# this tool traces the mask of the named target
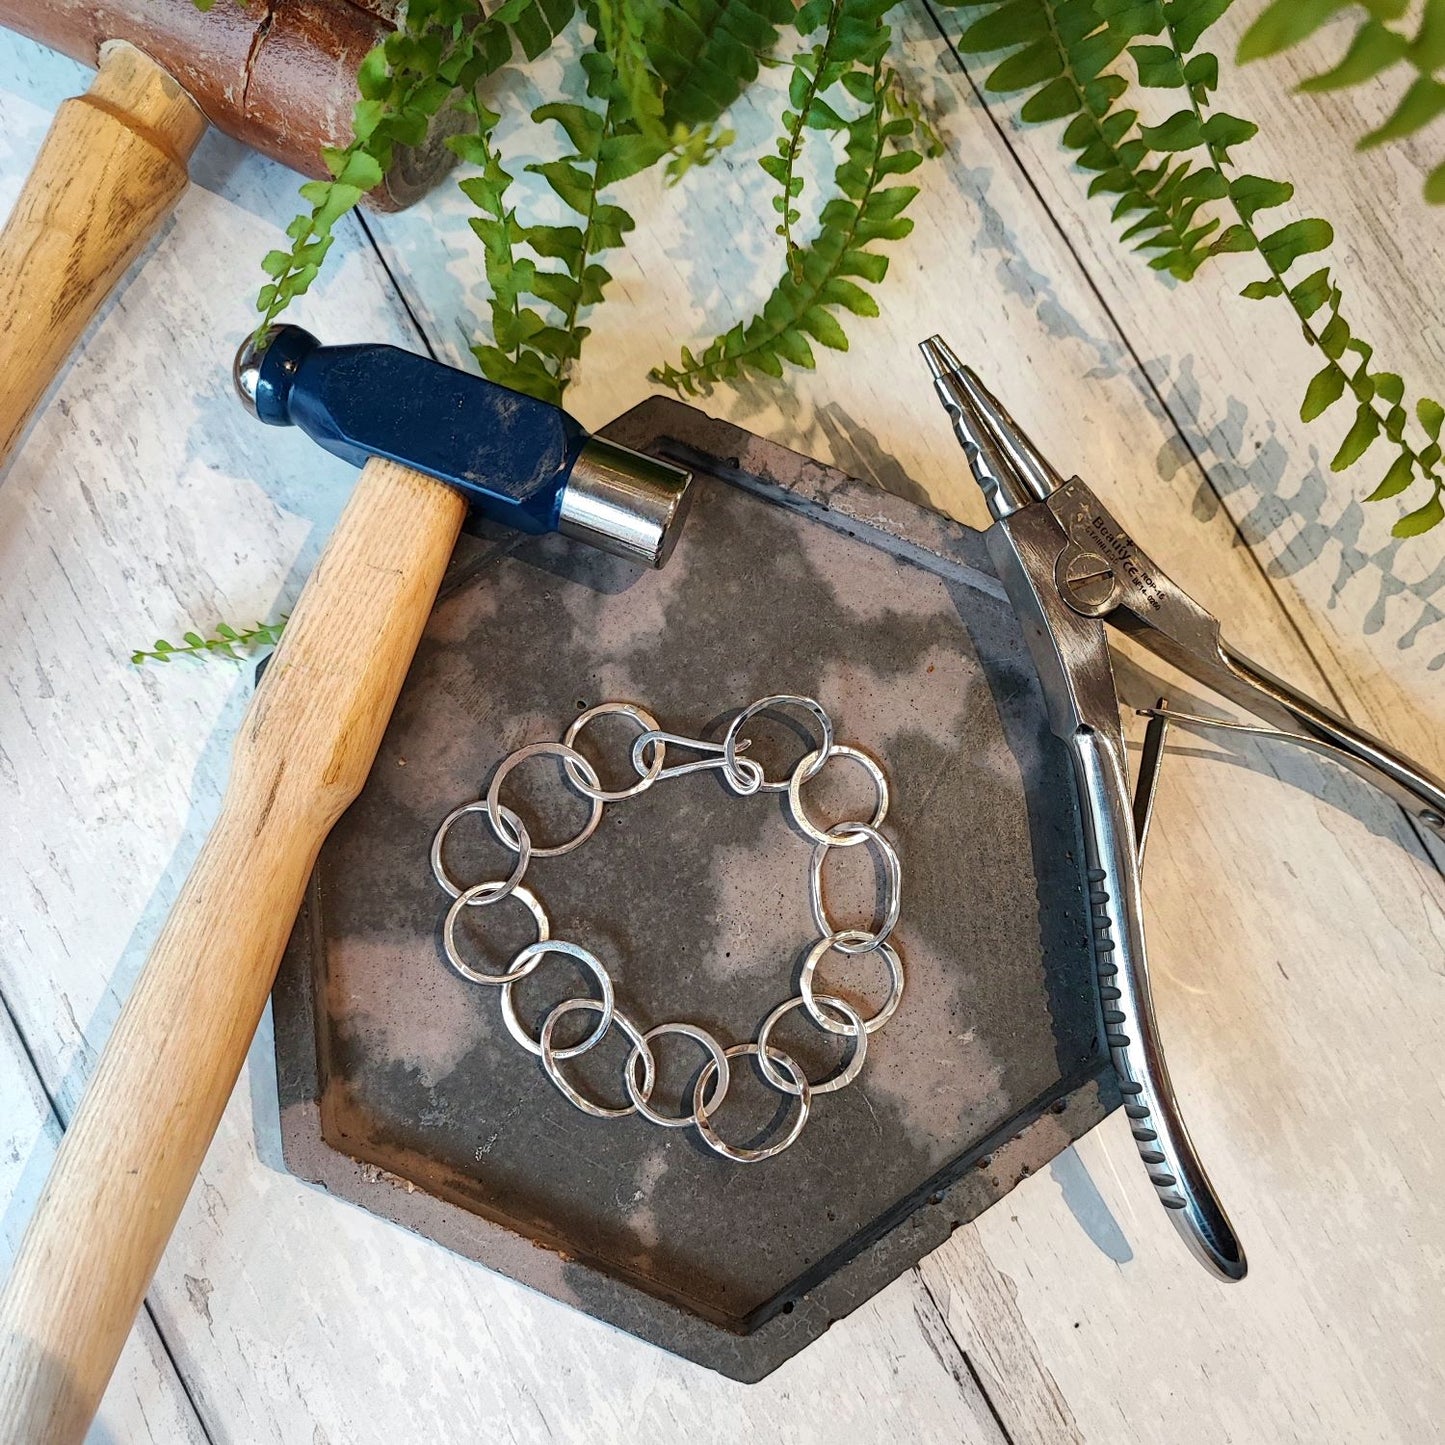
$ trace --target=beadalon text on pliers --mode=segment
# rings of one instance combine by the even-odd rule
[[[1414,763],[1250,662],[1223,640],[1218,621],[1176,585],[1131,539],[1081,479],[1064,480],[981,383],[936,336],[921,345],[938,393],[996,522],[986,534],[991,558],[1023,627],[1045,694],[1052,729],[1071,749],[1084,824],[1092,926],[1106,1037],[1138,1150],[1161,1201],[1193,1253],[1219,1278],[1238,1281],[1246,1274],[1246,1256],[1193,1148],[1171,1085],[1152,1007],[1141,897],[1141,853],[1166,721],[1267,731],[1327,754],[1383,791],[1424,827],[1445,838],[1445,786]],[[1172,665],[1272,726],[1266,730],[1157,709],[1146,738],[1138,795],[1132,805],[1119,703],[1104,624],[1117,627]]]

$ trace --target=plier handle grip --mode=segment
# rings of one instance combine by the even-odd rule
[[[1213,721],[1162,711],[1155,720],[1137,809],[1132,802],[1119,703],[1105,625],[1113,625],[1180,670],[1268,723],[1286,738],[1330,755],[1392,798],[1426,829],[1445,838],[1445,785],[1411,761],[1253,663],[1222,639],[1219,622],[1145,555],[1081,479],[1064,480],[978,379],[936,336],[921,345],[937,391],[995,520],[986,535],[991,560],[1021,622],[1045,695],[1052,729],[1071,749],[1084,827],[1091,922],[1105,1034],[1134,1138],[1154,1189],[1192,1252],[1218,1278],[1237,1281],[1247,1273],[1246,1256],[1190,1141],[1168,1073],[1151,998],[1141,891],[1142,846],[1163,718],[1209,725]]]

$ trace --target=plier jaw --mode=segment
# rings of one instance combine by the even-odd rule
[[[971,368],[964,366],[941,337],[934,335],[919,346],[933,375],[935,390],[953,422],[954,430],[995,519],[1003,518],[1035,502],[1043,502],[1062,485],[1063,480],[981,382]]]
[[[1193,1253],[1219,1278],[1236,1281],[1246,1274],[1246,1258],[1192,1145],[1171,1085],[1152,1005],[1144,932],[1141,886],[1142,845],[1166,718],[1181,725],[1234,727],[1292,741],[1332,757],[1398,802],[1412,820],[1445,838],[1445,785],[1413,762],[1254,664],[1223,641],[1217,620],[1150,560],[1079,477],[1065,481],[979,380],[937,336],[921,344],[938,393],[996,522],[987,533],[989,553],[1020,621],[1042,685],[1053,731],[1071,748],[1087,853],[1087,879],[1104,1030],[1135,1141],[1155,1190]],[[1132,806],[1120,708],[1104,624],[1114,625],[1174,666],[1273,726],[1258,728],[1169,711],[1161,700],[1147,742],[1138,798]]]
[[[1445,841],[1445,785],[1420,766],[1251,661],[1223,638],[1218,620],[1151,559],[1078,476],[1066,482],[968,366],[964,366],[939,337],[921,343],[938,392],[995,518],[1004,525],[996,529],[1019,557],[1052,630],[1064,626],[1054,600],[1078,616],[1103,619],[1181,671],[1269,724],[1281,737],[1332,757],[1396,801],[1417,824]],[[1215,721],[1172,712],[1171,720],[1186,726],[1216,726]],[[1030,509],[1048,512],[1051,522],[1027,523],[1018,515]],[[1082,662],[1065,658],[1075,672]]]

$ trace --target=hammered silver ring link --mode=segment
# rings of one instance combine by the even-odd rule
[[[796,1141],[807,1121],[811,1108],[812,1090],[800,1066],[782,1050],[769,1048],[768,1053],[771,1061],[784,1067],[794,1083],[799,1104],[797,1115],[790,1130],[771,1145],[758,1148],[741,1148],[729,1145],[718,1135],[712,1124],[705,1103],[705,1096],[717,1067],[711,1059],[707,1062],[697,1080],[694,1091],[694,1111],[699,1132],[709,1146],[723,1157],[737,1163],[753,1164],[775,1157]],[[748,1055],[761,1056],[763,1045],[756,1042],[735,1044],[723,1052],[728,1059]]]
[[[446,914],[443,927],[443,946],[447,959],[458,974],[474,983],[499,986],[514,980],[515,957],[506,972],[500,975],[486,974],[474,969],[463,960],[457,947],[455,933],[457,921],[468,905],[489,906],[511,896],[523,903],[532,914],[538,930],[538,944],[547,941],[550,935],[550,923],[542,904],[531,891],[522,885],[497,882],[484,882],[464,891],[457,896]]]
[[[558,756],[567,766],[569,779],[573,768],[579,769],[593,790],[600,790],[600,779],[589,761],[581,754],[565,743],[548,741],[527,745],[513,752],[495,770],[484,800],[492,830],[504,845],[515,850],[520,846],[520,840],[503,831],[507,826],[503,814],[512,810],[502,808],[499,802],[500,787],[507,774],[520,763],[534,756]],[[595,791],[589,795],[590,809],[588,821],[577,835],[564,843],[542,847],[533,844],[531,854],[535,859],[560,856],[580,846],[595,832],[603,814],[603,801]]]
[[[446,870],[443,859],[443,847],[447,836],[454,824],[466,815],[479,812],[490,818],[490,810],[484,799],[463,804],[451,812],[440,826],[432,842],[430,860],[433,873],[440,886],[454,899],[465,890],[454,882]],[[532,851],[530,837],[518,814],[500,804],[497,811],[512,829],[519,845],[513,850],[519,854],[512,872],[505,881],[499,897],[511,892],[520,882],[530,862]],[[496,901],[496,898],[486,898],[486,902]]]
[[[650,788],[662,773],[666,745],[660,742],[654,746],[651,762],[638,765],[638,755],[635,747],[630,756],[634,767],[641,777],[637,783],[619,790],[610,791],[597,788],[595,772],[592,785],[588,783],[575,762],[569,757],[563,758],[563,767],[572,786],[595,803],[617,802],[636,796]],[[577,737],[588,722],[596,717],[615,714],[627,716],[640,725],[643,731],[641,742],[658,732],[657,720],[641,708],[627,702],[604,702],[588,709],[579,715],[568,728],[563,738],[563,745],[572,749]]]
[[[566,1080],[561,1072],[559,1052],[552,1047],[552,1035],[556,1025],[568,1012],[581,1009],[603,1013],[605,1006],[591,999],[574,998],[565,1000],[554,1007],[543,1022],[538,1042],[544,1069],[553,1083],[575,1107],[597,1118],[620,1118],[635,1112],[639,1106],[635,1101],[622,1106],[602,1106],[590,1100]],[[639,1092],[643,1106],[651,1094],[655,1081],[656,1065],[646,1039],[638,1028],[619,1010],[613,1007],[609,1021],[616,1024],[634,1045],[623,1078],[631,1080],[631,1060],[640,1055],[643,1061],[644,1075]],[[633,1098],[633,1086],[629,1083],[628,1094]]]
[[[833,941],[838,951],[848,954],[868,953],[884,944],[896,925],[900,916],[902,873],[900,860],[891,843],[871,824],[841,823],[821,835],[810,860],[809,897],[814,920],[820,932]],[[832,847],[850,846],[855,843],[867,843],[875,848],[884,869],[884,893],[881,925],[873,934],[862,930],[837,930],[828,917],[822,894],[822,867]]]
[[[804,771],[802,780],[806,781],[820,771],[834,742],[832,719],[815,699],[796,695],[770,695],[754,702],[742,710],[730,723],[723,740],[723,752],[728,776],[736,784],[740,774],[738,763],[738,739],[742,727],[757,714],[766,710],[780,710],[789,706],[811,713],[820,723],[822,734],[820,747],[806,756],[798,766]],[[778,781],[761,781],[758,786],[765,791],[786,791],[790,785],[791,777]]]
[[[814,995],[814,1002],[842,1014],[852,1026],[852,1053],[846,1066],[827,1081],[809,1084],[813,1096],[837,1091],[847,1086],[860,1073],[866,1059],[868,1034],[866,1023],[854,1008],[842,999],[828,995]],[[807,1000],[800,995],[781,1003],[770,1013],[760,1028],[757,1040],[760,1050],[757,1056],[759,1069],[768,1083],[781,1092],[796,1095],[800,1092],[796,1085],[785,1078],[771,1061],[769,1043],[773,1029],[788,1012],[807,1005]]]
[[[595,955],[580,945],[557,939],[544,939],[523,948],[514,958],[506,977],[501,980],[501,1008],[504,1022],[509,1032],[524,1049],[540,1058],[543,1054],[541,1043],[528,1035],[516,1013],[513,988],[539,966],[542,959],[548,952],[567,955],[592,973],[598,983],[602,995],[599,1021],[593,1032],[576,1045],[554,1051],[554,1058],[563,1060],[578,1057],[599,1043],[610,1027],[614,1016],[614,992],[610,975]]]
[[[846,931],[841,934],[824,937],[815,944],[805,960],[799,986],[806,1010],[819,1026],[831,1033],[844,1034],[849,1032],[848,1028],[829,1019],[820,1004],[820,997],[815,995],[813,982],[818,964],[827,952],[838,948],[839,940],[856,942],[868,936],[859,931]],[[900,1004],[906,982],[901,959],[891,945],[885,942],[873,945],[887,965],[890,975],[890,993],[884,1004],[874,1016],[864,1021],[865,1030],[871,1034],[884,1026]]]
[[[645,1051],[656,1038],[669,1033],[692,1038],[706,1050],[715,1066],[715,1082],[712,1093],[706,1104],[707,1111],[714,1112],[720,1106],[730,1086],[731,1070],[727,1055],[716,1039],[701,1027],[687,1023],[663,1023],[647,1031],[640,1045],[635,1046],[624,1067],[624,1081],[629,1097],[639,1114],[653,1124],[667,1128],[689,1127],[697,1123],[696,1111],[686,1115],[674,1116],[663,1115],[650,1107],[650,1088],[639,1087],[636,1080],[635,1063],[639,1055],[647,1056]]]
[[[890,799],[887,779],[881,768],[873,758],[858,748],[834,743],[822,757],[822,761],[812,773],[805,771],[820,754],[816,752],[805,757],[789,779],[787,789],[789,810],[794,822],[804,834],[817,843],[829,846],[852,846],[866,841],[866,834],[844,839],[833,837],[837,829],[821,830],[808,817],[801,803],[801,787],[834,757],[844,757],[854,760],[867,771],[875,786],[877,801],[874,814],[867,826],[875,830],[880,829],[887,815]]]
[[[724,1160],[751,1165],[780,1155],[801,1136],[816,1097],[838,1091],[856,1080],[866,1063],[870,1037],[890,1019],[901,1003],[905,983],[902,959],[889,939],[901,915],[902,868],[896,848],[880,831],[891,805],[888,778],[877,760],[857,746],[836,742],[832,720],[817,699],[780,693],[759,699],[733,716],[720,742],[665,730],[649,712],[630,702],[606,701],[574,717],[560,742],[542,741],[519,748],[497,765],[483,798],[460,805],[445,816],[431,843],[430,864],[437,883],[451,898],[442,927],[442,946],[448,964],[466,981],[499,989],[503,1024],[524,1050],[539,1058],[549,1080],[571,1105],[598,1119],[635,1115],[663,1129],[695,1128],[704,1143]],[[553,938],[545,907],[522,881],[534,859],[559,857],[581,846],[598,829],[605,806],[636,797],[662,781],[705,771],[716,772],[738,798],[783,791],[793,824],[814,843],[808,871],[810,908],[820,934],[805,958],[797,994],[770,1010],[753,1041],[724,1046],[710,1031],[689,1022],[664,1022],[644,1031],[616,1006],[612,977],[597,956],[580,944]],[[582,830],[563,843],[537,846],[518,813],[500,801],[501,784],[517,765],[539,755],[559,758],[565,783],[590,805]],[[750,1055],[765,1085],[798,1102],[792,1123],[768,1143],[749,1148],[725,1142],[713,1123],[735,1076],[730,1060]],[[824,905],[822,871],[829,850],[866,845],[882,866],[883,890],[876,929],[835,929]],[[458,923],[469,910],[484,909],[513,896],[532,914],[538,938],[518,950],[502,973],[484,973],[464,958],[457,939]],[[870,821],[817,826],[802,804],[801,787],[838,756],[859,765],[874,783],[876,802]],[[782,780],[768,780],[759,763],[744,755],[752,744],[741,731],[758,713],[789,709],[811,715],[820,735]],[[441,855],[452,827],[469,813],[483,813],[497,839],[517,857],[509,876],[462,887],[448,871]],[[568,957],[593,978],[601,997],[567,997],[547,1011],[534,1039],[517,1015],[515,988],[552,954]],[[876,952],[889,972],[889,994],[880,1008],[867,1019],[841,996],[814,990],[818,965],[830,951],[851,957]],[[629,718],[639,729],[627,755],[638,781],[617,789],[603,788],[596,767],[573,745],[590,721],[610,714]],[[793,1057],[770,1041],[778,1024],[793,1010],[802,1010],[817,1027],[848,1040],[845,1062],[815,1085]],[[621,1070],[626,1104],[599,1104],[565,1077],[561,1065],[596,1048],[615,1024],[631,1046]],[[702,1047],[705,1058],[694,1080],[690,1112],[668,1113],[652,1105],[659,1069],[652,1043],[667,1034],[689,1039]],[[579,1011],[598,1015],[595,1026],[576,1044],[560,1047],[553,1041],[561,1020]],[[667,764],[668,748],[680,749],[686,760]]]

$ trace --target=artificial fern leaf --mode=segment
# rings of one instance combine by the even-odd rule
[[[1280,206],[1290,200],[1295,192],[1292,184],[1246,174],[1232,177],[1228,183],[1228,193],[1235,210],[1247,225],[1259,211]]]
[[[1330,70],[1306,79],[1298,87],[1303,93],[1321,93],[1347,88],[1367,81],[1405,57],[1410,45],[1406,37],[1369,18],[1358,29],[1346,53],[1339,63]]]
[[[136,665],[148,662],[168,663],[178,657],[222,656],[238,661],[244,660],[246,654],[264,646],[274,646],[280,639],[287,618],[285,614],[274,623],[257,623],[253,627],[238,629],[224,622],[216,625],[213,636],[205,637],[194,631],[184,633],[182,644],[177,645],[159,638],[150,649],[137,649],[131,655],[131,662]]]
[[[505,199],[511,181],[494,146],[493,133],[498,117],[478,106],[476,133],[457,142],[464,157],[481,167],[481,174],[462,181],[462,189],[480,211],[470,224],[483,243],[491,301],[492,339],[471,348],[480,368],[491,379],[551,402],[559,402],[589,330],[579,318],[602,300],[611,276],[596,257],[622,244],[635,223],[625,210],[602,199],[603,189],[662,157],[667,145],[641,135],[610,53],[598,49],[583,57],[589,96],[602,108],[570,102],[547,103],[531,111],[535,125],[556,124],[572,149],[561,157],[527,165],[579,219],[575,225],[523,225]],[[560,268],[539,266],[533,258],[561,262]]]
[[[652,38],[656,35],[659,15],[667,8],[663,0],[593,0],[588,13],[598,34],[598,51],[606,54],[613,73],[616,96],[639,135],[659,152],[670,156],[666,169],[668,179],[675,182],[692,166],[706,164],[733,139],[730,131],[716,136],[708,123],[692,126],[668,118],[663,77],[654,65]]]
[[[643,36],[649,12],[656,8],[642,0],[594,0],[596,24],[601,45],[611,57],[620,87],[633,119],[643,134],[665,143],[664,111],[660,79],[652,68]]]
[[[1139,8],[1148,11],[1151,22],[1156,17],[1162,22],[1176,48],[1183,54],[1193,51],[1207,29],[1222,17],[1230,7],[1232,0],[1168,0],[1162,5],[1154,3]],[[1129,5],[1116,6],[1125,22],[1131,18]],[[1149,33],[1159,33],[1150,29]]]
[[[488,17],[492,23],[506,26],[515,37],[528,61],[537,59],[568,26],[576,10],[576,0],[508,0]]]
[[[1355,420],[1330,464],[1333,471],[1341,471],[1352,465],[1361,458],[1380,434],[1380,420],[1376,411],[1366,403],[1361,403],[1356,412]]]
[[[493,380],[547,400],[558,400],[561,386],[534,339],[546,331],[546,321],[528,302],[528,298],[546,299],[547,281],[532,260],[518,256],[518,247],[528,242],[528,229],[518,224],[515,211],[505,203],[511,180],[491,142],[498,115],[476,105],[477,128],[473,135],[456,138],[456,146],[463,159],[481,167],[481,174],[459,182],[462,190],[480,212],[469,223],[482,243],[486,278],[489,284],[492,343],[472,347],[483,373]]]
[[[1181,89],[1186,85],[1184,70],[1174,49],[1170,46],[1152,45],[1137,45],[1128,47],[1129,53],[1134,62],[1140,84],[1146,87]]]
[[[1346,382],[1345,372],[1337,366],[1328,365],[1312,378],[1300,411],[1301,419],[1308,422],[1320,416],[1343,395]]]
[[[944,142],[938,130],[924,113],[920,101],[906,87],[901,76],[894,70],[885,92],[885,111],[891,118],[908,120],[912,131],[912,142],[927,159],[935,159],[942,156],[945,150]]]
[[[1329,223],[1321,219],[1315,218],[1293,222],[1260,239],[1259,246],[1270,269],[1278,274],[1286,271],[1300,257],[1326,249],[1333,242],[1333,230]]]
[[[1322,25],[1346,6],[1346,0],[1273,0],[1248,28],[1239,44],[1238,59],[1242,63],[1276,54],[1297,44],[1311,36]]]
[[[1027,62],[1013,66],[1014,56],[995,67],[985,84],[993,90],[1011,88],[1048,73],[1054,77],[1023,104],[1023,120],[1072,118],[1063,138],[1085,169],[1096,172],[1089,194],[1115,194],[1114,217],[1133,217],[1123,236],[1139,250],[1155,253],[1150,264],[1187,280],[1210,255],[1252,248],[1249,233],[1234,225],[1223,231],[1217,217],[1198,217],[1202,206],[1227,194],[1217,163],[1255,132],[1251,123],[1221,113],[1206,118],[1199,109],[1219,80],[1217,62],[1208,54],[1188,56],[1177,35],[1196,37],[1226,8],[1219,0],[1172,0],[1167,6],[1120,0],[1006,0],[965,29],[959,48],[971,50],[1023,44]],[[1189,105],[1155,126],[1138,126],[1136,111],[1114,107],[1128,86],[1121,76],[1100,77],[1100,71],[1127,47],[1142,85],[1183,90]],[[1169,44],[1130,44],[1141,37],[1163,36]],[[1187,157],[1202,148],[1209,148],[1209,165]],[[1046,64],[1040,50],[1051,52]]]
[[[1396,537],[1407,538],[1417,536],[1439,525],[1445,518],[1445,507],[1442,503],[1441,491],[1437,489],[1433,497],[1421,507],[1407,514],[1394,524],[1392,532]]]
[[[1388,499],[1406,490],[1414,480],[1414,468],[1409,457],[1401,455],[1396,457],[1390,468],[1378,486],[1366,496],[1366,501],[1378,501]]]
[[[1379,127],[1363,136],[1358,143],[1360,149],[1368,149],[1388,141],[1405,137],[1424,127],[1445,110],[1445,85],[1430,76],[1421,76],[1408,88],[1392,115]]]
[[[1314,272],[1290,289],[1289,296],[1296,313],[1303,319],[1308,319],[1331,299],[1331,287],[1328,268],[1324,267]]]

